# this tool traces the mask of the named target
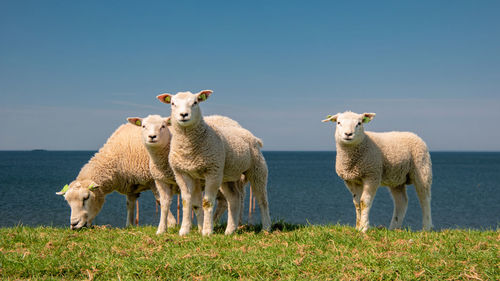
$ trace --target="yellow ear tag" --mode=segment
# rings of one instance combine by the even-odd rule
[[[198,100],[205,101],[207,99],[206,94],[203,94],[199,96],[198,99]]]
[[[69,188],[69,186],[67,183],[62,189],[60,192],[60,193],[64,193],[63,194],[67,192]]]
[[[171,97],[170,96],[166,96],[164,99],[164,100],[166,103],[170,103],[171,101]]]
[[[364,118],[363,116],[363,123],[368,123],[371,119],[370,118],[365,116]]]
[[[97,188],[98,187],[94,187],[94,184],[90,184],[88,187],[88,189],[92,191],[93,190]]]
[[[135,124],[138,126],[141,126],[141,121],[140,120],[136,120]]]

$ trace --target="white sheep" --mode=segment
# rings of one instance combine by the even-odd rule
[[[72,229],[78,229],[82,227],[89,226],[100,211],[108,194],[116,191],[127,196],[127,226],[133,224],[133,218],[135,202],[140,192],[151,189],[158,200],[153,178],[149,170],[149,155],[142,143],[140,128],[129,124],[125,124],[117,128],[104,145],[82,168],[76,179],[56,194],[64,196],[71,209],[70,225]],[[168,225],[175,225],[176,221],[169,211],[168,218]]]
[[[133,117],[126,118],[130,123],[137,126],[142,127],[142,140],[150,156],[150,161],[149,165],[151,174],[153,176],[160,198],[162,212],[161,212],[160,224],[158,228],[157,235],[165,232],[167,225],[161,223],[165,221],[163,217],[167,216],[167,212],[170,208],[173,194],[179,194],[179,189],[175,180],[174,174],[168,162],[168,156],[170,152],[170,146],[171,134],[168,128],[170,121],[170,117],[164,118],[158,115],[150,115],[145,118]],[[204,119],[211,126],[217,125],[222,126],[240,126],[237,122],[226,117],[218,116],[209,116]],[[197,216],[199,229],[202,230],[203,214],[201,207],[201,190],[197,190],[192,192],[194,199],[193,208]],[[217,199],[216,221],[224,212],[227,207],[227,202],[223,195],[219,193]],[[243,190],[244,182],[240,181],[234,184],[239,190]],[[241,196],[241,202],[244,196]]]
[[[217,191],[223,182],[234,182],[239,180],[242,174],[250,181],[252,189],[258,201],[262,217],[262,225],[264,230],[270,230],[271,224],[269,213],[266,188],[268,171],[265,160],[260,150],[262,142],[245,129],[230,127],[217,127],[213,128],[207,125],[203,119],[199,103],[206,100],[211,94],[212,90],[205,90],[195,94],[188,92],[180,92],[175,95],[163,94],[156,97],[162,102],[171,104],[171,119],[173,131],[169,160],[180,188],[183,201],[183,210],[189,210],[192,204],[190,191],[194,189],[196,179],[205,180],[205,192],[202,205],[204,212],[203,235],[210,235],[213,231],[213,207]],[[240,204],[231,204],[237,195],[226,185],[222,185],[222,191],[229,203],[227,234],[233,233],[237,226],[237,221],[236,217],[239,213]],[[188,233],[191,227],[190,220],[186,218],[185,211],[179,234],[184,235]]]
[[[337,153],[336,158],[336,172],[343,180],[352,194],[356,212],[356,229],[366,232],[369,227],[369,212],[377,190],[379,186],[386,186],[390,189],[394,203],[394,209],[390,229],[401,228],[406,212],[408,203],[406,185],[414,184],[421,205],[424,231],[432,229],[431,208],[431,198],[432,166],[429,151],[424,141],[415,134],[408,132],[387,132],[381,133],[364,131],[363,124],[371,121],[376,113],[369,113],[357,114],[349,111],[327,117],[323,122],[336,122],[336,129],[335,136]]]

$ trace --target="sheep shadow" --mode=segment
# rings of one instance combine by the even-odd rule
[[[297,224],[293,224],[282,221],[273,222],[271,228],[271,233],[275,231],[286,232],[290,232],[306,227],[306,225]],[[244,224],[239,226],[235,233],[239,234],[246,233],[262,233],[262,224]],[[224,234],[227,224],[225,223],[218,223],[214,228],[214,234]]]

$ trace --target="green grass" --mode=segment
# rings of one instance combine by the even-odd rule
[[[217,227],[215,236],[203,237],[195,231],[185,237],[179,237],[176,233],[178,229],[171,229],[165,234],[159,236],[155,235],[156,228],[151,226],[122,229],[106,227],[97,227],[80,231],[72,231],[68,229],[47,227],[26,227],[0,228],[0,280],[35,279],[91,280],[151,280],[164,279],[173,280],[188,279],[195,280],[218,279],[255,279],[274,280],[278,279],[355,280],[430,280],[500,280],[500,231],[456,230],[445,230],[437,232],[414,232],[405,230],[389,231],[385,229],[371,229],[365,234],[357,232],[353,227],[339,225],[321,226],[305,226],[276,223],[271,233],[263,233],[250,226],[242,227],[235,236],[223,236],[223,227]]]

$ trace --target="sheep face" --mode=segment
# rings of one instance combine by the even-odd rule
[[[376,113],[367,113],[359,114],[352,112],[348,111],[343,113],[339,113],[333,116],[330,116],[326,119],[322,121],[325,122],[331,121],[336,123],[336,127],[335,138],[337,143],[345,145],[356,145],[362,142],[365,136],[364,131],[363,124],[371,121],[374,117]]]
[[[105,199],[96,192],[98,187],[96,183],[90,180],[85,180],[79,181],[75,180],[70,184],[68,189],[64,194],[65,199],[68,203],[71,209],[71,214],[70,221],[71,229],[78,229],[90,226],[93,220],[101,210]]]
[[[202,114],[199,105],[199,103],[204,101],[211,95],[212,91],[210,90],[205,90],[195,94],[193,94],[190,92],[180,92],[175,95],[166,94],[162,94],[157,97],[160,101],[166,103],[171,104],[172,114],[171,112],[172,122],[174,122],[182,127],[189,127],[199,123],[202,118]]]
[[[168,127],[170,124],[170,117],[164,118],[158,115],[150,115],[145,118],[131,117],[126,119],[132,124],[142,127],[142,139],[144,144],[148,147],[164,147],[168,145],[171,139],[171,135]]]

